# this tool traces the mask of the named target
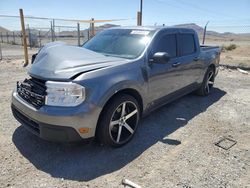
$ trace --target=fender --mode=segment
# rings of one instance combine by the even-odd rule
[[[145,87],[144,87],[137,82],[129,80],[124,80],[126,81],[122,81],[118,83],[117,83],[110,88],[106,90],[106,91],[102,98],[99,100],[98,105],[99,106],[103,108],[110,98],[116,94],[117,93],[125,89],[131,89],[137,92],[141,96],[142,100],[143,100],[143,99],[145,95]],[[142,102],[143,105],[144,103],[143,101]],[[143,106],[143,110],[144,108],[144,104]]]

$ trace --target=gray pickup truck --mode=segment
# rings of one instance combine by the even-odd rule
[[[28,72],[29,77],[18,83],[12,95],[12,110],[15,117],[20,123],[37,136],[50,141],[69,142],[96,137],[103,144],[119,147],[130,141],[136,131],[140,118],[155,109],[193,91],[200,95],[205,96],[211,92],[218,69],[220,57],[220,51],[219,47],[200,46],[197,34],[193,29],[165,27],[119,27],[102,31],[86,43],[82,47],[70,46],[60,42],[50,43],[41,48]]]

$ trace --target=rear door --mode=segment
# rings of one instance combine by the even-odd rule
[[[202,64],[201,60],[199,58],[200,51],[199,50],[199,44],[197,44],[198,39],[195,33],[191,31],[181,31],[180,29],[180,31],[177,38],[179,50],[178,49],[178,53],[179,59],[178,57],[179,62],[178,66],[180,67],[182,74],[181,78],[182,80],[182,87],[184,87],[194,85],[197,83],[200,77],[200,71]]]

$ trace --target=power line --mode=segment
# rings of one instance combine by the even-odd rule
[[[65,21],[76,22],[91,23],[100,23],[107,22],[120,21],[131,20],[129,19],[115,19],[99,20],[86,20],[70,19],[54,18],[43,17],[27,16],[23,16],[27,19],[32,19],[47,20],[54,20]],[[19,18],[19,16],[9,15],[0,15],[0,17],[13,18]]]
[[[225,14],[221,12],[218,12],[213,10],[198,6],[195,4],[181,0],[176,1],[174,2],[178,2],[178,1],[183,4],[187,4],[186,5],[196,9],[198,10],[202,10],[206,12],[209,12],[213,14],[219,14],[225,17],[230,17],[235,18],[235,16],[233,17],[230,15]]]
[[[227,17],[235,18],[235,16],[227,15],[223,13],[208,9],[207,9],[203,7],[198,6],[195,4],[188,2],[180,0],[170,0],[171,1],[175,3],[179,3],[179,5],[177,4],[171,4],[169,1],[169,0],[155,0],[159,3],[167,4],[168,5],[179,9],[188,8],[189,11],[189,8],[188,7],[192,8],[194,10],[204,13],[204,12],[208,14],[213,15],[215,14],[220,15],[224,17],[225,17],[229,18]]]

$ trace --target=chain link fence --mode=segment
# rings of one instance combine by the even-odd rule
[[[33,22],[26,24],[26,31],[28,46],[31,47],[40,47],[45,44],[49,42],[59,41],[63,41],[72,45],[79,45],[81,44],[89,38],[89,30],[87,26],[87,24],[81,24],[77,23],[71,24],[64,23],[62,24],[58,23],[54,20],[53,20],[39,27],[39,25],[37,28],[36,24],[31,24],[35,22]],[[23,45],[22,38],[22,33],[19,31],[12,31],[7,28],[5,28],[1,27],[0,34],[0,39],[1,43],[5,43],[15,45]]]
[[[81,46],[85,42],[90,39],[92,35],[106,28],[120,26],[131,25],[126,21],[96,23],[93,32],[91,27],[91,23],[86,23],[57,19],[37,19],[25,18],[25,23],[27,39],[29,50],[29,55],[31,55],[37,51],[42,46],[47,43],[55,41],[61,41],[71,45]],[[250,44],[250,22],[242,21],[241,24],[234,22],[232,24],[216,23],[211,22],[208,24],[206,36],[206,44],[224,46],[222,45],[233,43]],[[0,58],[22,58],[23,54],[22,47],[23,44],[22,39],[22,34],[20,31],[20,18],[16,17],[11,18],[9,17],[0,17],[1,23],[12,23],[5,25],[0,25],[0,40],[1,44],[0,49]],[[177,25],[183,27],[192,28],[196,30],[201,42],[203,37],[203,27],[207,21],[186,24],[180,23],[156,24],[158,23],[148,23],[144,20],[144,25],[154,25],[158,26],[162,25],[169,26],[175,26]],[[136,23],[136,20],[129,23]]]

